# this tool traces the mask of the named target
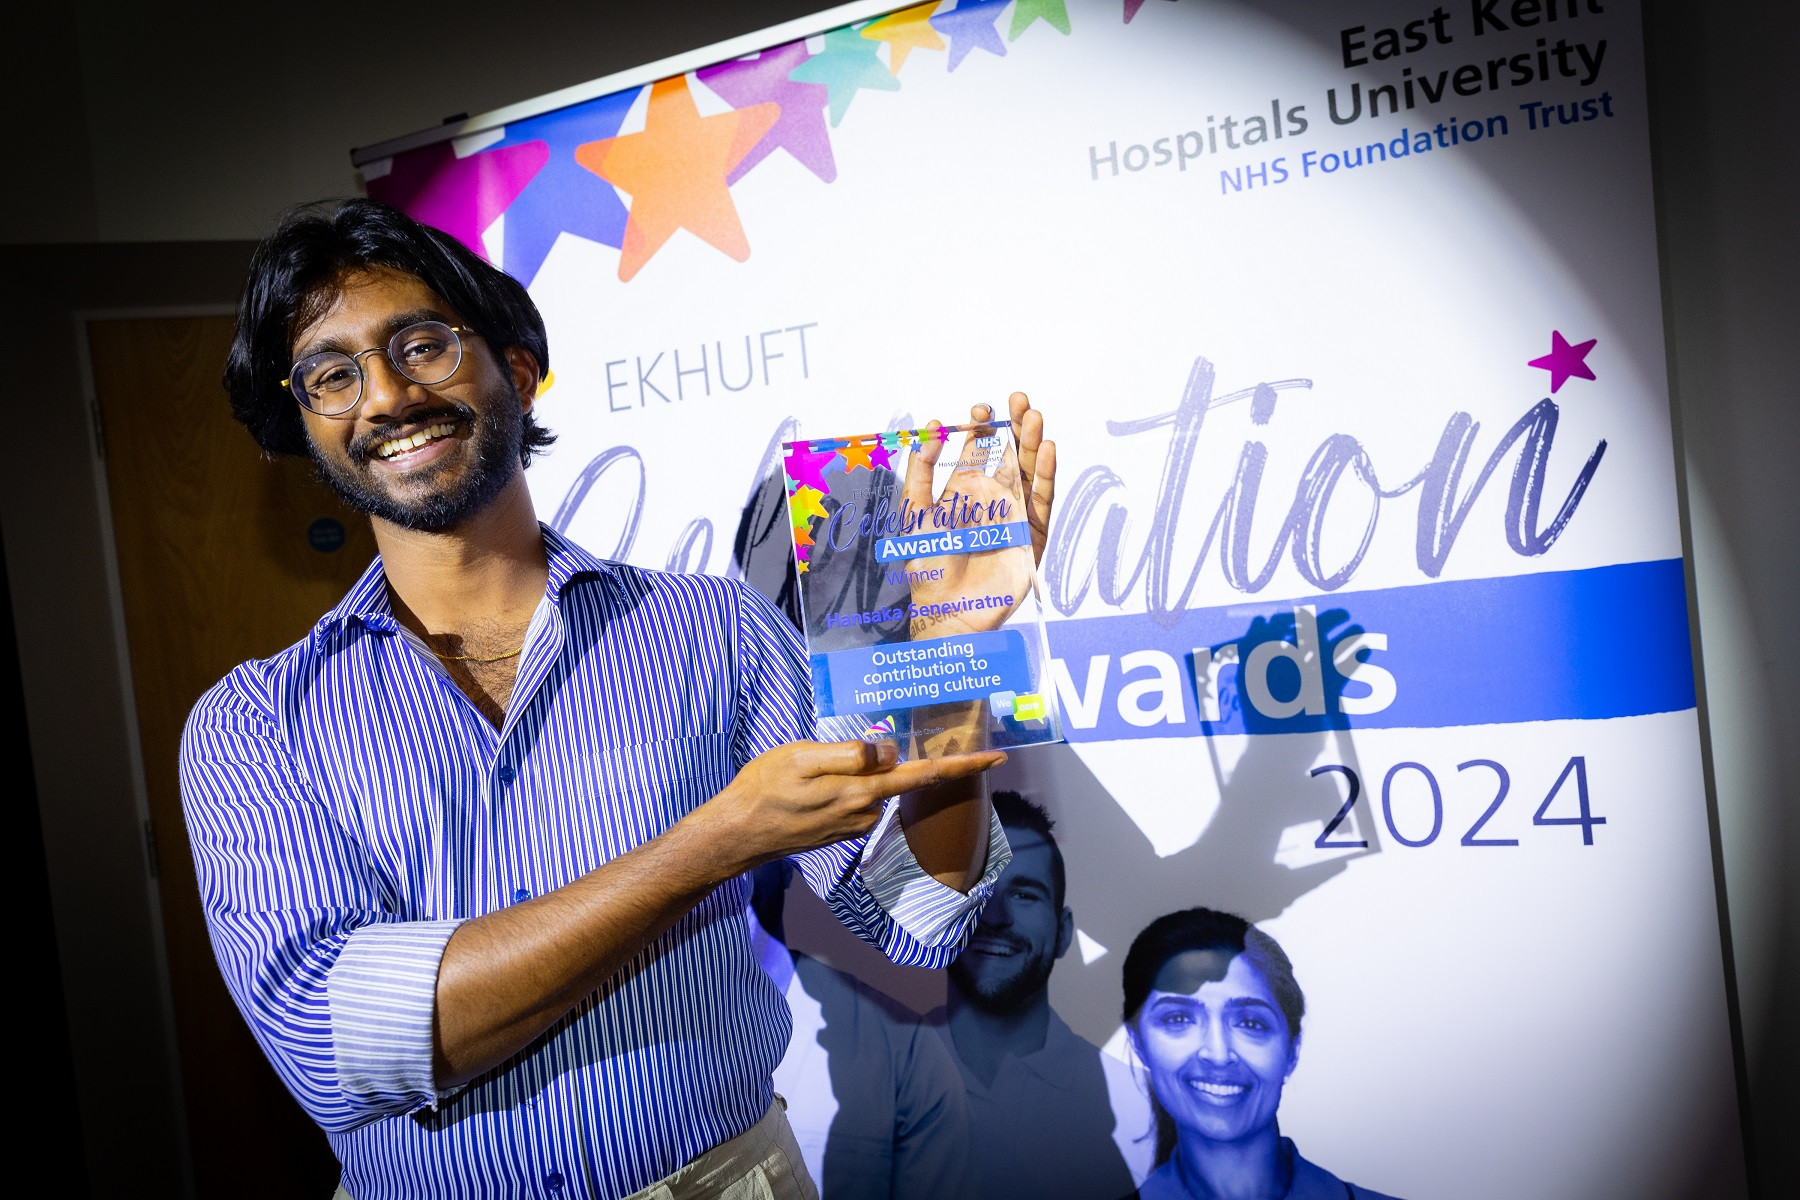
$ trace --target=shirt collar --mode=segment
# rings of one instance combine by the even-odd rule
[[[311,635],[313,650],[322,653],[326,640],[340,628],[351,622],[358,622],[372,633],[393,634],[400,628],[391,606],[382,559],[378,554],[345,596],[314,625]],[[615,573],[613,567],[540,522],[548,563],[547,597],[554,604],[559,604],[567,588],[584,577],[609,578]]]

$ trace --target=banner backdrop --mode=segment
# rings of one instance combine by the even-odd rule
[[[935,1169],[983,1194],[1122,1196],[1157,1162],[1152,1097],[1184,1149],[1144,1194],[1163,1196],[1272,1119],[1291,1142],[1269,1171],[1298,1198],[1331,1176],[1402,1197],[1651,1197],[1675,1186],[1735,1104],[1665,382],[1639,12],[1620,0],[1292,3],[965,0],[920,6],[366,166],[368,190],[451,232],[528,285],[549,325],[553,372],[539,410],[560,441],[528,475],[542,517],[598,553],[644,565],[742,576],[793,611],[794,577],[780,443],[850,429],[906,429],[1026,390],[1060,448],[1060,497],[1040,580],[1066,745],[1018,751],[998,781],[1053,817],[1063,882],[1030,815],[1008,817],[1017,870],[951,979],[881,967],[793,891],[783,923],[778,878],[758,899],[769,963],[795,1004],[796,1037],[778,1080],[826,1197],[920,1193]],[[1248,947],[1229,969],[1160,972],[1150,996],[1188,1000],[1187,1013],[1124,1021],[1123,960],[1153,919],[1200,905],[1251,920],[1286,952],[1305,1016],[1284,1007],[1280,964]]]

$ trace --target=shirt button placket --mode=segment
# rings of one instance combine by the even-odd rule
[[[544,1176],[544,1184],[549,1193],[553,1196],[561,1196],[565,1186],[565,1180],[560,1171],[553,1168]]]

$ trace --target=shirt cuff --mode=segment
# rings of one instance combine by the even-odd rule
[[[899,816],[900,806],[897,798],[889,801],[881,821],[870,835],[856,867],[859,880],[876,902],[906,933],[923,946],[935,947],[962,940],[973,927],[972,917],[985,903],[998,877],[1010,861],[1011,850],[997,814],[990,811],[986,867],[979,881],[966,894],[942,883],[922,868],[906,839]]]
[[[398,1106],[408,1110],[435,1105],[458,1089],[437,1089],[435,1078],[434,1019],[437,972],[447,942],[460,920],[373,924],[353,931],[328,974],[327,992],[334,1053],[340,1086],[347,1095],[380,1107]]]

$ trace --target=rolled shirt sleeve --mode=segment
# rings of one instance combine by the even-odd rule
[[[899,964],[936,968],[947,966],[967,943],[981,910],[1011,855],[999,818],[990,813],[986,866],[982,877],[966,894],[937,881],[918,862],[901,827],[898,798],[890,798],[880,822],[869,835],[797,855],[792,859],[809,885],[851,931]],[[814,723],[810,668],[802,639],[789,621],[754,589],[741,585],[738,643],[740,689],[734,750],[739,767],[757,755],[782,744],[822,736],[828,741],[854,737],[853,722]]]
[[[180,754],[181,789],[201,898],[216,957],[228,989],[259,1044],[298,1103],[328,1132],[344,1132],[380,1118],[434,1105],[442,1096],[433,1082],[433,1010],[438,962],[457,921],[402,920],[382,903],[383,889],[358,842],[313,792],[279,734],[261,663],[237,668],[203,697],[189,716]]]

